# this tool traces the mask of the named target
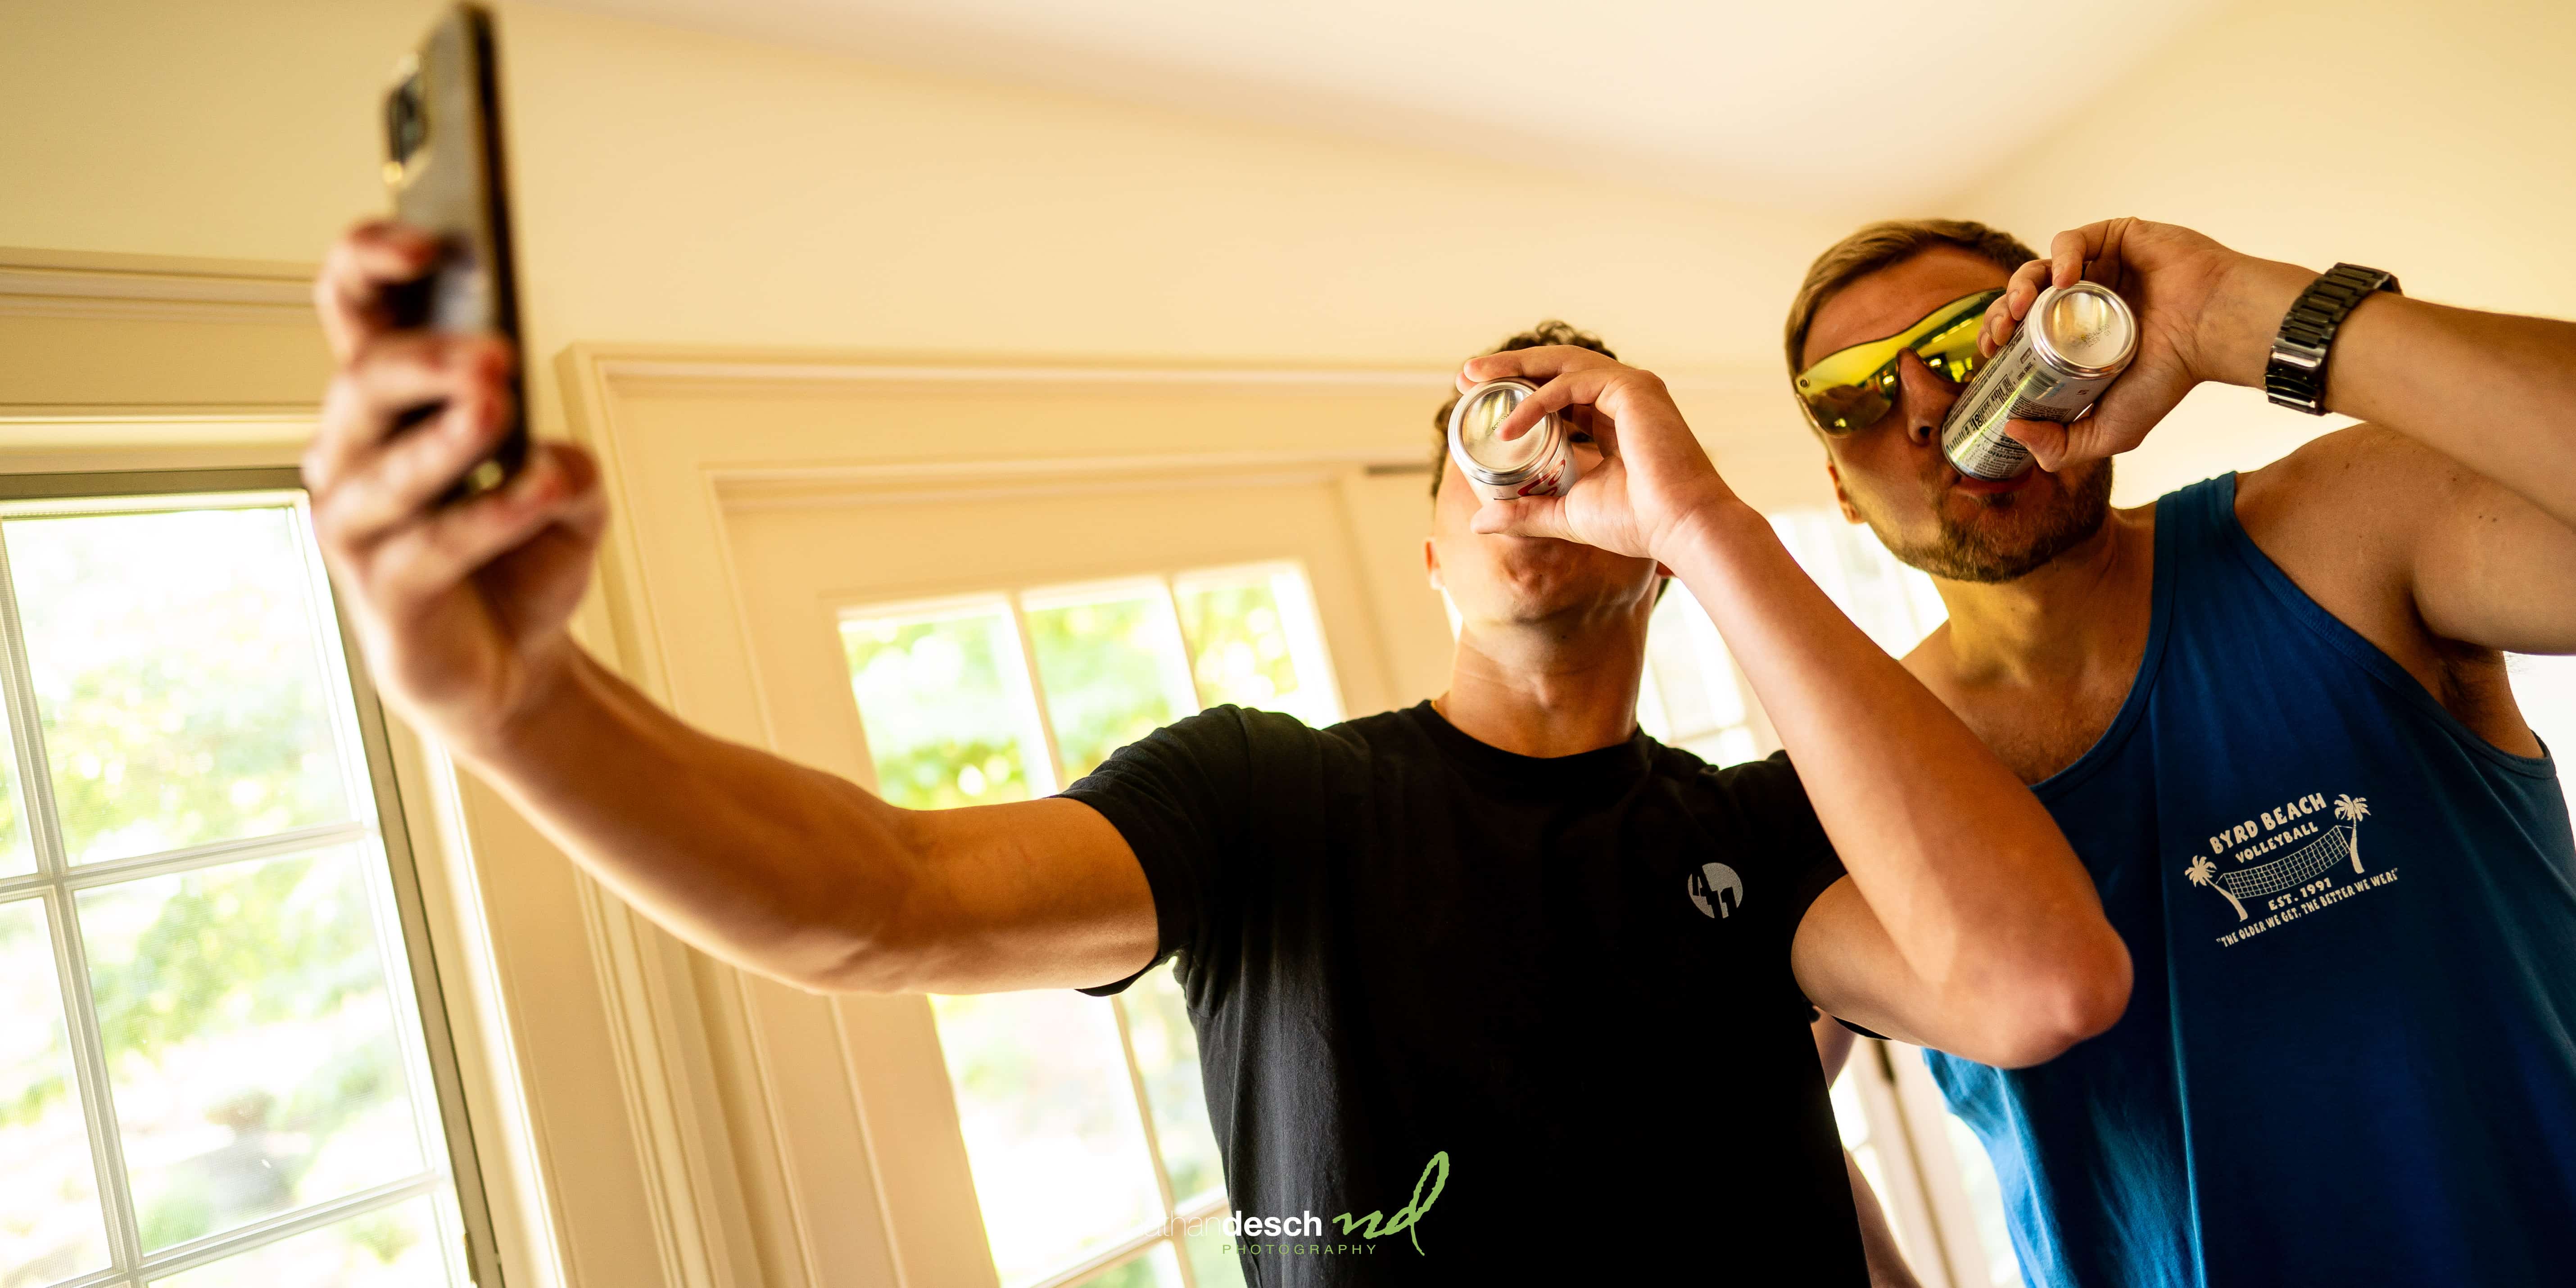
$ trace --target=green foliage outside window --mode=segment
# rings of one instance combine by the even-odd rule
[[[844,653],[882,797],[905,808],[932,809],[1028,799],[1033,794],[1026,770],[1021,669],[1007,619],[997,611],[919,621],[881,620],[845,622],[842,632]]]
[[[74,863],[123,857],[337,821],[349,817],[316,638],[320,606],[312,601],[290,513],[279,508],[11,520],[5,528],[66,850]]]
[[[1190,643],[1195,678],[1210,704],[1230,702],[1249,707],[1281,709],[1277,699],[1299,690],[1298,674],[1273,594],[1265,582],[1252,582],[1182,590],[1177,599],[1183,631]]]
[[[1188,712],[1175,709],[1171,691],[1174,665],[1160,590],[1153,595],[1031,610],[1027,619],[1041,681],[1068,782],[1091,771],[1118,749]]]

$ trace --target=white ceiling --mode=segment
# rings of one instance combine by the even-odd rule
[[[730,0],[550,0],[559,5],[911,66],[1256,121],[1351,134],[1764,205],[1839,213],[1919,211],[1952,195],[2044,131],[2084,110],[2104,85],[2193,26],[2224,0],[1796,0],[1761,5],[1640,0]]]

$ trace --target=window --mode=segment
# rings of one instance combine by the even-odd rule
[[[1710,764],[1724,766],[1758,758],[1770,750],[1768,730],[1757,727],[1753,703],[1720,634],[1688,589],[1676,580],[1671,583],[1650,619],[1645,673],[1641,676],[1638,719],[1643,730],[1665,744],[1689,751]]]
[[[1845,521],[1838,513],[1826,510],[1788,510],[1772,517],[1774,530],[1804,570],[1865,634],[1893,656],[1903,656],[1946,619],[1946,609],[1928,576],[1897,561],[1867,528]]]
[[[1778,745],[1718,631],[1687,588],[1675,580],[1654,611],[1649,631],[1647,667],[1640,688],[1639,721],[1645,731],[1664,743],[1690,751],[1713,765],[1729,765],[1766,755]],[[1893,654],[1903,654],[1947,616],[1928,577],[1895,561],[1870,534],[1825,511],[1789,511],[1773,518],[1774,529],[1805,570],[1872,639]]]
[[[881,796],[907,808],[939,808],[1045,797],[1093,769],[1123,744],[1205,707],[1228,702],[1286,712],[1319,727],[1341,719],[1340,704],[1305,575],[1284,562],[852,609],[841,616],[842,644]],[[1243,1282],[1212,1221],[1227,1209],[1221,1167],[1203,1099],[1195,1042],[1179,987],[1167,963],[1112,1000],[1060,990],[931,999],[994,1262],[1005,1288],[1075,1284],[1209,1288]]]
[[[100,478],[122,495],[0,500],[0,705],[9,741],[0,781],[0,1194],[0,1284],[194,1288],[324,1282],[387,1288],[458,1286],[495,1265],[440,1014],[379,720],[358,695],[292,470]],[[175,486],[278,489],[175,494]]]

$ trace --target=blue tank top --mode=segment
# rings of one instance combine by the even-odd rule
[[[2039,1068],[2005,1071],[1935,1053],[1926,1057],[1952,1108],[1981,1136],[1996,1166],[2018,1255],[2035,1286],[2507,1285],[2576,1283],[2576,843],[2551,760],[2508,755],[2469,730],[2393,660],[2310,599],[2248,538],[2235,517],[2233,475],[2164,496],[2156,509],[2152,629],[2131,693],[2095,747],[2035,789],[2087,866],[2136,967],[2132,1003],[2116,1027]]]

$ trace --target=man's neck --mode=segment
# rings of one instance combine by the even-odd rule
[[[1953,673],[1969,686],[2040,686],[2078,680],[2104,663],[2131,655],[2153,587],[2153,511],[2123,513],[2114,509],[2092,536],[2025,576],[2003,583],[1974,583],[1935,578],[1936,587],[1950,614],[1946,643]]]
[[[1624,742],[1635,732],[1646,614],[1613,620],[1593,620],[1573,629],[1556,622],[1466,627],[1458,638],[1448,690],[1434,701],[1435,707],[1454,727],[1488,745],[1530,757],[1562,757]]]

